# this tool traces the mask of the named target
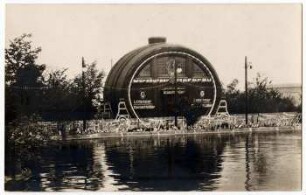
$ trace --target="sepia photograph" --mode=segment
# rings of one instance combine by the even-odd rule
[[[5,12],[3,60],[4,74],[4,143],[4,192],[98,192],[190,192],[250,192],[276,191],[302,192],[302,73],[303,3],[269,4],[119,4],[71,4],[5,3]]]

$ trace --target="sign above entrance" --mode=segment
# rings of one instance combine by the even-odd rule
[[[167,83],[171,81],[171,78],[159,78],[155,79],[145,78],[137,78],[133,80],[133,83]],[[201,83],[212,82],[212,79],[210,78],[177,78],[176,82],[177,81],[179,83]]]

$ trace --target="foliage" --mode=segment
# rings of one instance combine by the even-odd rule
[[[73,82],[72,88],[72,92],[75,93],[75,97],[77,98],[78,105],[77,109],[78,111],[87,113],[86,117],[88,118],[92,118],[98,111],[99,103],[102,101],[100,96],[102,93],[102,80],[106,74],[102,71],[98,71],[96,67],[96,62],[92,62],[94,63],[88,64],[86,66],[86,70],[84,70],[83,74],[78,74],[80,75],[76,76]]]
[[[288,97],[282,97],[279,91],[269,86],[271,83],[267,77],[264,78],[258,73],[254,83],[250,83],[251,85],[248,91],[248,109],[249,113],[263,113],[282,112],[286,112],[297,111],[297,107],[295,107],[292,98]],[[225,91],[225,96],[228,103],[229,113],[245,113],[245,92],[241,92],[241,91],[237,89],[238,82],[237,78],[228,85]]]
[[[104,76],[104,72],[102,71],[99,72],[96,67],[96,62],[86,66],[87,67],[82,74],[77,75],[76,77],[71,80],[67,80],[66,69],[53,71],[49,73],[46,79],[46,83],[47,87],[44,104],[44,116],[49,119],[54,120],[79,120],[84,118],[89,119],[93,118],[98,111],[98,107],[101,100],[100,95],[102,92],[102,80]]]
[[[49,140],[51,133],[37,121],[51,120],[55,121],[68,120],[79,120],[84,118],[84,111],[88,120],[93,118],[98,111],[97,107],[101,101],[100,95],[102,92],[102,80],[105,75],[103,71],[98,71],[96,67],[96,62],[87,65],[83,75],[81,74],[70,80],[67,78],[66,69],[52,71],[46,74],[46,66],[43,64],[38,64],[37,59],[41,51],[40,47],[34,48],[30,39],[32,34],[24,34],[19,37],[13,39],[5,50],[5,109],[6,137],[9,143],[14,144],[21,144],[30,143],[35,144],[44,140]]]
[[[76,99],[74,95],[71,91],[72,82],[71,81],[67,79],[67,77],[66,73],[67,69],[61,69],[63,70],[58,70],[52,71],[47,75],[45,81],[46,79],[45,85],[46,83],[47,88],[45,91],[44,99],[43,104],[43,108],[42,115],[48,120],[65,120],[69,119],[69,113],[74,111],[76,102],[74,100]]]
[[[19,119],[17,119],[12,122],[8,125],[7,126],[6,131],[6,135],[7,141],[9,145],[13,144],[14,145],[26,144],[33,145],[39,145],[43,143],[43,141],[47,141],[50,140],[52,135],[55,133],[49,130],[43,125],[39,124],[39,121],[41,121],[40,117],[36,115],[31,115],[33,116],[29,117],[24,116]]]
[[[245,109],[244,98],[244,93],[240,92],[241,91],[237,89],[238,82],[239,83],[237,79],[234,79],[227,87],[224,93],[228,104],[228,109],[230,113],[243,113]]]
[[[36,65],[34,61],[38,58],[38,54],[42,51],[40,47],[34,48],[32,48],[32,42],[28,39],[33,35],[29,34],[24,34],[19,37],[15,38],[14,40],[10,42],[9,46],[5,51],[5,62],[6,66],[5,73],[5,82],[8,86],[9,85],[16,82],[16,78],[18,78],[18,72],[19,72],[21,68],[25,68],[31,65]],[[44,66],[42,65],[41,69]]]
[[[102,92],[102,80],[105,75],[103,71],[98,71],[96,67],[96,62],[86,65],[86,69],[84,72],[84,76],[81,74],[70,80],[67,77],[66,73],[67,69],[57,70],[45,74],[46,65],[36,63],[37,59],[41,51],[40,47],[34,48],[30,39],[32,34],[24,34],[14,39],[5,50],[5,60],[6,64],[5,73],[5,93],[6,101],[5,106],[6,124],[24,116],[29,117],[34,114],[41,115],[46,120],[78,120],[83,118],[85,112],[87,119],[93,118],[97,112],[101,100],[100,95]]]
[[[5,84],[6,100],[7,100],[5,109],[6,113],[6,122],[9,122],[13,120],[18,117],[25,116],[29,116],[34,113],[38,113],[41,105],[40,102],[42,95],[42,90],[40,90],[44,88],[44,82],[43,73],[45,69],[45,65],[35,63],[38,56],[41,51],[41,47],[35,48],[32,47],[32,43],[29,39],[31,36],[31,34],[24,34],[10,42],[9,47],[5,49]]]

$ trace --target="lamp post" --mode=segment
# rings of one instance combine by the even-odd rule
[[[178,108],[177,99],[177,74],[182,72],[182,68],[180,66],[178,69],[176,61],[174,60],[174,71],[175,83],[174,81],[175,87],[175,94],[174,98],[175,102],[175,125],[177,128],[178,124],[178,118],[177,120],[178,115],[178,111],[177,106]]]
[[[245,58],[245,122],[247,126],[248,124],[248,68],[252,69],[252,67],[251,62],[248,62],[247,57],[246,55]]]
[[[86,107],[85,102],[86,98],[85,85],[86,87],[85,80],[85,74],[84,70],[86,67],[85,61],[83,56],[82,58],[82,83],[83,87],[82,85],[83,89],[83,132],[85,132],[86,128]]]

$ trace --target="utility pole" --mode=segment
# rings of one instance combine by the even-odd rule
[[[247,126],[248,124],[248,79],[247,75],[248,77],[247,73],[248,67],[247,56],[245,56],[245,122]]]
[[[86,118],[86,94],[85,87],[86,89],[85,79],[85,75],[84,70],[86,67],[85,61],[83,56],[82,58],[82,83],[83,87],[82,85],[83,89],[83,132],[85,132],[86,128],[86,121],[87,123]]]

